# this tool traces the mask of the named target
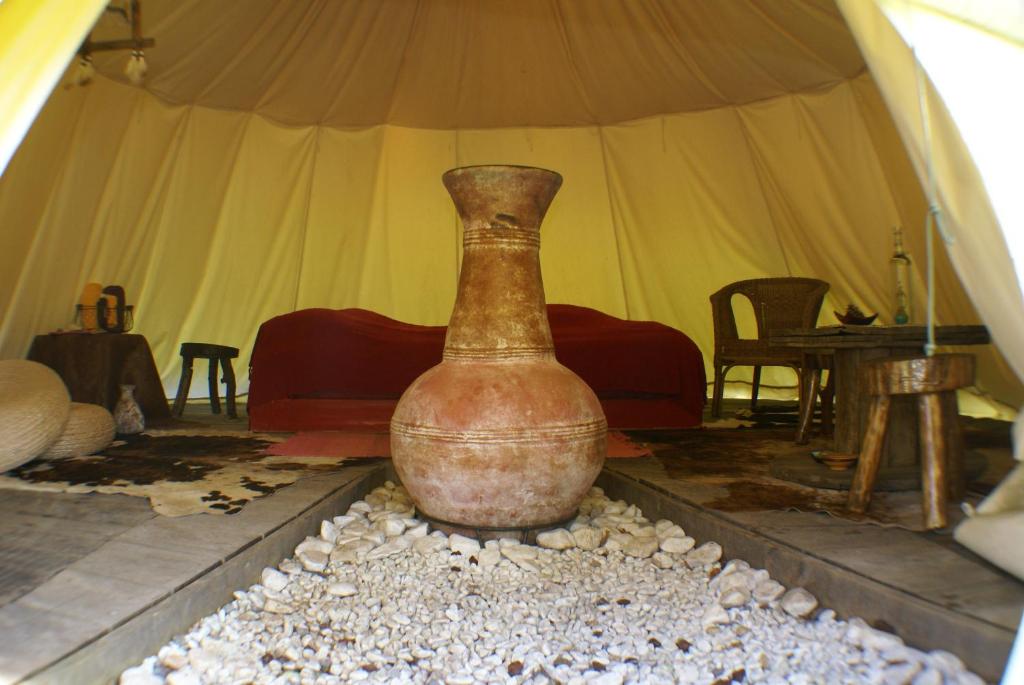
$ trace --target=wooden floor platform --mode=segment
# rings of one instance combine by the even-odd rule
[[[154,513],[145,500],[121,495],[89,495],[4,491],[0,501],[0,682],[104,683],[231,599],[231,592],[257,581],[261,568],[279,562],[306,534],[316,534],[320,521],[345,510],[349,504],[393,474],[388,463],[356,463],[330,474],[307,478],[247,505],[238,515],[167,518]],[[920,533],[796,511],[722,511],[696,500],[684,479],[673,477],[656,458],[610,460],[599,481],[611,497],[635,502],[651,518],[675,519],[696,539],[720,541],[727,557],[738,557],[765,568],[787,585],[804,585],[841,616],[858,616],[901,635],[911,645],[952,650],[985,679],[998,680],[1024,608],[1024,585],[956,544],[948,533]],[[186,416],[244,432],[244,419],[230,423],[198,405],[187,410]]]

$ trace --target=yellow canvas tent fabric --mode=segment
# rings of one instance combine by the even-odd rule
[[[852,301],[892,318],[887,266],[893,225],[919,226],[927,206],[888,113],[837,8],[827,0],[786,3],[733,0],[725,2],[403,2],[259,0],[223,3],[147,0],[145,33],[156,38],[145,89],[129,86],[121,72],[124,55],[96,54],[100,76],[87,87],[57,88],[0,184],[0,308],[0,354],[20,357],[34,334],[69,324],[75,297],[84,281],[123,284],[137,307],[137,330],[148,337],[168,390],[173,390],[181,340],[211,340],[250,349],[260,321],[295,308],[360,306],[410,322],[442,324],[451,310],[460,255],[459,223],[438,178],[449,167],[478,163],[532,164],[557,169],[567,180],[545,224],[542,262],[549,301],[584,304],[618,316],[662,321],[687,332],[711,358],[712,331],[707,296],[727,281],[767,275],[813,275],[833,284],[822,320]],[[946,260],[940,260],[940,317],[949,322],[974,323],[978,317]],[[982,350],[981,388],[1014,405],[1021,388],[996,352]],[[117,17],[103,15],[92,37],[117,37]],[[783,369],[765,381],[790,386],[794,377]],[[910,251],[922,258],[923,240],[911,232]]]

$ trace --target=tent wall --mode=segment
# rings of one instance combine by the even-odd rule
[[[811,275],[833,283],[821,322],[851,301],[891,319],[888,262],[892,225],[921,226],[926,206],[892,122],[867,74],[827,89],[748,104],[603,126],[461,130],[437,130],[384,126],[355,129],[283,125],[254,114],[166,104],[147,92],[99,77],[90,87],[57,89],[0,183],[0,357],[23,356],[34,335],[68,325],[84,282],[122,283],[136,307],[137,331],[148,337],[167,389],[173,390],[178,371],[177,347],[181,341],[211,341],[250,350],[260,321],[301,307],[365,307],[408,322],[444,324],[453,302],[460,255],[460,227],[439,175],[452,166],[482,163],[532,164],[558,170],[566,179],[543,227],[542,266],[549,301],[587,305],[618,316],[662,321],[690,334],[711,362],[713,336],[707,295],[730,280],[771,275]],[[940,318],[958,324],[978,321],[947,261],[939,260]],[[1005,402],[1017,404],[1021,389],[996,353],[977,349],[982,358],[981,386]],[[924,258],[923,238],[910,232],[909,251]],[[765,382],[793,383],[784,369]]]

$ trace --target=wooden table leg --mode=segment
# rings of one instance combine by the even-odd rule
[[[809,430],[812,422],[816,399],[818,394],[817,389],[820,383],[821,372],[820,368],[811,368],[806,361],[800,372],[800,414],[798,427],[795,440],[796,444],[807,444]]]
[[[848,506],[850,510],[859,513],[865,512],[870,502],[871,494],[877,475],[881,457],[881,453],[886,431],[891,397],[887,395],[874,396],[869,420],[858,462],[848,497]]]

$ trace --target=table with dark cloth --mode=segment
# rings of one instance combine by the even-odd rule
[[[120,385],[135,385],[134,394],[147,420],[170,419],[169,407],[146,337],[136,334],[112,333],[62,333],[36,336],[28,353],[28,359],[44,364],[55,370],[65,382],[73,401],[100,405],[113,410],[120,396]]]

